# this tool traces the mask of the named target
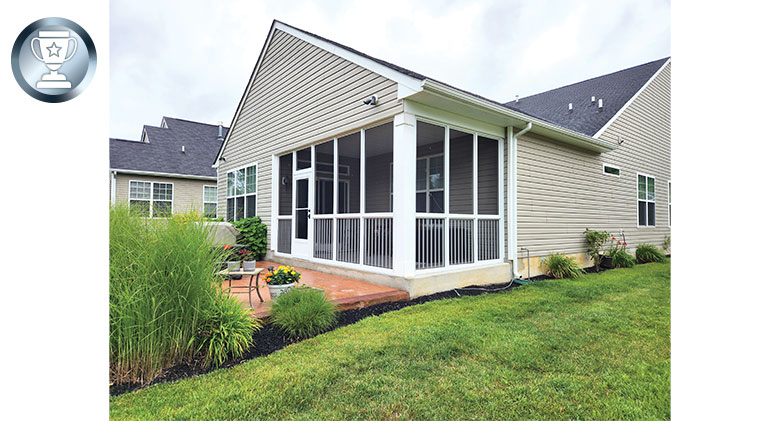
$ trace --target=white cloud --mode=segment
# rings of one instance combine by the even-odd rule
[[[142,124],[158,124],[163,115],[215,123],[220,120],[229,125],[274,18],[423,74],[496,100],[508,101],[518,94],[525,96],[669,55],[669,3],[664,0],[631,3],[614,1],[589,4],[563,0],[541,3],[516,2],[512,0],[476,1],[417,1],[371,2],[352,0],[322,2],[291,0],[280,2],[264,2],[253,0],[200,0],[173,2],[111,0],[111,137],[138,138]]]

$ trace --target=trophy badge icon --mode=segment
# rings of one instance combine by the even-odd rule
[[[78,48],[78,42],[76,38],[71,36],[69,31],[39,31],[38,36],[33,38],[29,44],[36,59],[44,63],[49,68],[50,72],[42,76],[41,80],[37,82],[36,88],[61,88],[71,89],[71,82],[67,80],[66,75],[56,71],[62,67],[63,63],[73,58]],[[37,39],[41,56],[36,52],[35,45]],[[73,48],[69,55],[67,54],[71,44],[73,40]]]

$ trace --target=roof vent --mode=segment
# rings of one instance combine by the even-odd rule
[[[573,109],[573,105],[574,104],[570,103],[568,105],[568,110],[571,112]]]
[[[182,145],[181,150],[182,153],[185,153],[185,147],[186,146]]]
[[[516,103],[519,102],[519,95],[515,95],[515,101]]]
[[[223,122],[221,121],[219,121],[218,131],[218,135],[217,140],[222,141],[224,140],[223,133]]]
[[[599,110],[603,109],[603,99],[600,98],[598,101],[598,106]]]
[[[595,96],[592,96],[591,99],[591,104],[595,103],[596,99]]]

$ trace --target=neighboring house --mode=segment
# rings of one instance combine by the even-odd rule
[[[231,125],[232,129],[214,162],[218,172],[218,215],[229,220],[257,214],[269,225],[269,259],[344,275],[407,290],[413,297],[462,286],[506,282],[514,276],[541,274],[540,259],[554,252],[567,253],[590,265],[585,254],[585,228],[623,232],[631,249],[641,242],[659,245],[670,232],[670,59],[665,59],[504,104],[459,89],[274,20]]]
[[[112,203],[128,203],[137,208],[142,215],[153,217],[167,216],[173,213],[182,213],[194,210],[208,217],[215,218],[217,205],[216,172],[212,164],[228,132],[226,127],[167,117],[163,117],[160,127],[144,125],[140,141],[110,138],[110,187]]]

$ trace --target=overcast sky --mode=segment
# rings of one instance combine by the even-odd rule
[[[143,124],[158,125],[163,115],[211,123],[221,121],[229,125],[265,39],[273,18],[425,75],[497,101],[507,101],[626,68],[670,55],[670,6],[668,0],[620,1],[451,1],[397,0],[381,5],[372,1],[325,1],[189,0],[171,1],[111,0],[110,105],[110,137],[139,139]]]

